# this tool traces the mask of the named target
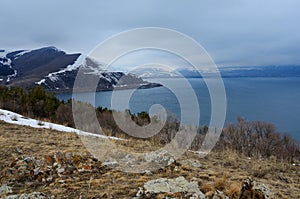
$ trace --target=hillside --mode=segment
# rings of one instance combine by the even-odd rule
[[[85,80],[94,79],[100,80],[96,86],[96,91],[117,89],[138,88],[150,88],[162,85],[149,83],[131,74],[126,74],[122,72],[108,72],[103,70],[104,64],[96,61],[80,53],[68,54],[65,52],[54,47],[45,47],[40,49],[30,50],[20,50],[11,52],[7,52],[3,50],[0,53],[0,84],[10,86],[19,86],[25,88],[29,88],[39,84],[49,91],[62,92],[71,92],[80,67]],[[93,88],[87,87],[81,88],[81,91],[88,91]]]
[[[244,180],[248,175],[256,181],[256,187],[260,186],[269,194],[270,198],[299,198],[300,188],[300,166],[278,161],[274,158],[270,160],[249,158],[235,153],[231,151],[213,152],[202,158],[196,153],[188,151],[179,159],[165,167],[157,170],[140,173],[127,173],[114,169],[117,163],[109,162],[102,162],[94,158],[87,149],[84,144],[89,137],[85,136],[81,137],[74,133],[62,132],[49,129],[31,127],[5,123],[0,121],[0,170],[0,198],[10,195],[23,194],[39,195],[43,198],[165,198],[192,198],[193,193],[196,198],[217,198],[217,194],[221,197],[238,198]],[[149,152],[160,148],[147,141],[133,139],[121,140],[109,140],[117,145],[125,147],[128,151]],[[181,184],[167,186],[180,186],[189,187],[187,191],[179,191],[186,189],[176,187],[177,191],[171,190],[167,192],[161,186],[158,191],[159,183],[171,183],[172,179]],[[196,197],[192,190],[201,190]],[[105,145],[107,139],[98,139]],[[144,193],[145,189],[157,191]],[[21,118],[15,118],[16,123]],[[159,161],[157,158],[150,161]]]

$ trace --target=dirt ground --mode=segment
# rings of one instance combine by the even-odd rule
[[[250,176],[259,182],[264,184],[270,188],[274,194],[276,198],[300,198],[300,166],[287,164],[274,159],[266,160],[251,159],[246,157],[242,157],[232,152],[227,151],[221,152],[212,152],[204,158],[199,158],[199,156],[191,152],[186,152],[180,159],[192,159],[200,162],[202,166],[196,166],[185,164],[180,164],[178,160],[170,166],[156,170],[151,173],[140,173],[136,174],[119,171],[104,165],[90,154],[83,144],[81,139],[76,135],[72,133],[65,133],[52,130],[41,129],[37,129],[0,122],[0,185],[7,185],[12,187],[12,192],[7,195],[26,193],[31,193],[35,191],[42,192],[49,196],[55,196],[55,198],[130,198],[135,197],[139,187],[142,187],[144,183],[150,180],[161,178],[175,178],[181,176],[185,177],[189,181],[197,181],[201,191],[208,196],[216,190],[222,191],[231,198],[238,198],[242,182],[246,176]],[[145,149],[151,149],[150,143],[146,141],[128,140],[124,141],[116,141],[116,143],[127,147],[134,147],[137,151]],[[158,194],[154,198],[165,198],[166,194]],[[176,194],[175,198],[184,198]],[[36,164],[39,164],[38,170]]]

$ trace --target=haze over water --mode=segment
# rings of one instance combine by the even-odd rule
[[[274,124],[279,132],[292,134],[292,137],[300,141],[300,129],[298,125],[300,121],[300,77],[288,78],[284,78],[223,78],[227,97],[227,112],[225,124],[232,123],[236,123],[236,118],[239,116],[243,117],[250,121],[266,121]],[[176,96],[168,89],[164,87],[158,87],[156,88],[136,90],[130,100],[130,108],[131,112],[135,113],[143,111],[149,112],[151,105],[156,104],[160,104],[168,110],[178,116],[180,121],[180,106]],[[200,108],[200,125],[208,125],[210,121],[211,107],[210,97],[204,80],[200,78],[191,78],[189,81],[197,96]],[[111,91],[101,92],[96,93],[96,99],[93,100],[92,93],[87,93],[77,94],[75,99],[95,104],[96,107],[100,106],[104,107],[111,108]],[[170,85],[179,88],[184,94],[186,88],[182,83],[182,79],[175,78],[173,79],[159,79],[159,81],[166,82]],[[70,99],[72,97],[71,93],[58,95],[59,99],[64,100]],[[190,107],[188,103],[181,106],[189,111],[194,111],[194,107]],[[192,118],[185,118],[181,122],[191,125]],[[157,82],[157,79],[151,79],[150,82]],[[215,81],[213,77],[207,81]],[[114,92],[128,92],[126,90]]]

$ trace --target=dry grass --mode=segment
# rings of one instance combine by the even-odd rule
[[[277,162],[276,159],[266,160],[249,159],[238,155],[230,151],[223,152],[215,152],[208,155],[204,159],[199,159],[198,155],[190,152],[185,153],[182,159],[198,159],[203,166],[201,168],[178,164],[174,170],[174,165],[154,171],[151,175],[141,174],[127,173],[115,170],[101,165],[101,162],[96,163],[96,170],[74,174],[55,179],[53,182],[44,184],[40,182],[28,183],[28,179],[25,184],[21,184],[13,187],[14,194],[19,193],[29,193],[35,191],[40,191],[50,195],[54,195],[58,198],[79,198],[80,195],[84,198],[130,198],[135,196],[138,187],[142,186],[147,181],[163,177],[172,178],[183,176],[188,180],[197,181],[201,190],[208,196],[212,194],[217,189],[224,192],[232,198],[238,198],[242,180],[247,176],[252,176],[259,182],[264,183],[274,191],[277,198],[300,198],[300,173],[299,166],[293,166],[283,162]],[[20,156],[16,150],[18,148],[22,149],[22,155],[38,157],[44,157],[57,152],[71,152],[80,156],[75,156],[74,161],[80,162],[82,157],[89,156],[89,152],[84,146],[81,139],[76,135],[72,133],[62,133],[57,131],[41,129],[37,129],[3,123],[0,123],[0,185],[5,184],[14,185],[13,177],[9,176],[4,173],[16,157]],[[131,150],[139,152],[144,151],[151,151],[155,148],[147,141],[130,140],[124,141],[114,141],[115,144],[123,146],[127,150]],[[163,194],[159,194],[156,198],[163,198]]]

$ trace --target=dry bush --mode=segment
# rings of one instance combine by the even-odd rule
[[[225,190],[226,195],[230,197],[231,198],[238,198],[240,194],[241,184],[241,183],[234,181],[236,182],[232,182],[227,190]]]
[[[278,160],[286,160],[292,162],[299,160],[300,156],[300,149],[299,144],[288,135],[282,135],[276,131],[274,125],[264,122],[259,121],[251,122],[241,118],[238,118],[238,123],[229,125],[224,129],[221,137],[217,147],[220,150],[230,149],[231,150],[238,153],[243,154],[249,157],[262,158],[275,158]]]

